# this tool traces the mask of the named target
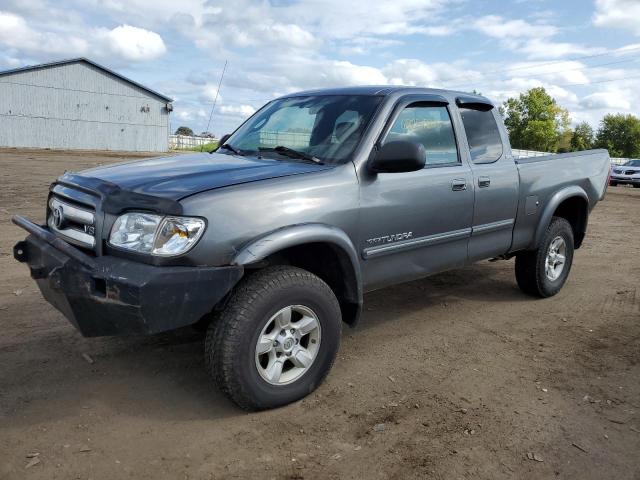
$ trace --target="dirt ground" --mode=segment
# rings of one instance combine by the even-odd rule
[[[11,248],[25,233],[9,223],[11,214],[21,214],[42,222],[48,184],[66,169],[78,169],[122,159],[117,155],[2,151],[0,157],[0,479],[230,479],[408,479],[519,478],[640,479],[640,191],[625,187],[610,188],[606,199],[594,211],[584,247],[577,252],[571,276],[563,291],[553,299],[537,300],[522,295],[514,282],[513,261],[489,262],[367,295],[366,311],[358,329],[345,329],[339,357],[326,383],[306,399],[275,411],[248,414],[236,408],[216,391],[203,370],[203,337],[190,329],[151,337],[85,339],[41,297],[25,266],[13,261]]]

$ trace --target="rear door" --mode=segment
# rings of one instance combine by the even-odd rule
[[[507,138],[503,138],[505,132],[498,127],[500,119],[493,105],[474,97],[458,97],[457,102],[462,121],[467,148],[465,149],[473,175],[473,186],[475,193],[473,213],[472,232],[469,242],[469,261],[472,262],[504,254],[510,249],[517,208],[519,181],[518,171],[510,151]]]

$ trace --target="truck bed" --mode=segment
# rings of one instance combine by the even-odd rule
[[[547,206],[554,203],[554,199],[565,192],[582,190],[586,195],[589,212],[597,201],[603,197],[607,187],[607,180],[610,170],[610,159],[607,150],[588,150],[588,151],[515,159],[520,180],[518,208],[511,251],[515,251],[531,248],[541,216],[553,214],[547,211]]]

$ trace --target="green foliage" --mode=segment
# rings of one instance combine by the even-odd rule
[[[616,114],[607,114],[603,119],[598,130],[595,143],[598,148],[603,148],[607,149],[611,157],[640,158],[640,119],[632,115]]]
[[[573,133],[572,129],[569,129],[561,135],[558,141],[557,153],[567,153],[573,151],[571,145],[571,141]]]
[[[192,129],[188,127],[184,126],[179,126],[175,132],[175,135],[179,135],[192,136],[194,135]]]
[[[570,145],[570,151],[579,151],[588,150],[593,148],[594,140],[594,132],[591,126],[586,122],[580,122],[576,127],[571,136]]]
[[[519,95],[519,98],[509,98],[503,105],[500,110],[505,118],[505,125],[509,132],[510,141],[513,148],[554,152],[558,150],[561,141],[568,131],[570,122],[568,111],[558,105],[554,99],[541,87],[537,87]]]
[[[200,146],[192,147],[191,147],[186,150],[201,152],[199,151],[208,152],[215,151],[218,147],[218,143],[216,140],[215,142],[211,142],[204,144]]]

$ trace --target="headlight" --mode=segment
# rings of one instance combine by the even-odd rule
[[[158,256],[175,256],[186,252],[194,246],[202,235],[205,229],[205,223],[203,219],[187,217],[168,217],[152,214],[134,212],[121,215],[113,225],[108,243],[115,247],[142,253],[146,253]]]

